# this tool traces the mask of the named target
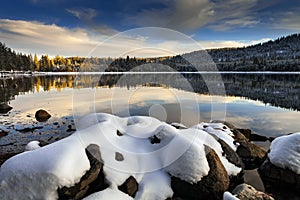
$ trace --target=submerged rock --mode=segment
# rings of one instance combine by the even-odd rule
[[[8,112],[13,108],[6,103],[7,102],[3,102],[1,103],[0,104],[0,113],[3,114],[7,113]]]
[[[36,110],[35,116],[36,120],[40,122],[46,122],[51,116],[48,112],[42,109],[41,109],[37,111]]]
[[[251,185],[245,184],[239,184],[232,192],[232,194],[236,197],[241,200],[274,200],[274,198],[263,192],[259,191],[258,191],[253,187]]]
[[[228,189],[230,180],[227,172],[215,151],[212,149],[206,146],[206,151],[209,151],[206,155],[207,160],[210,168],[208,175],[204,177],[198,182],[196,184],[192,184],[182,180],[176,177],[171,177],[171,186],[174,192],[174,197],[180,197],[184,199],[221,199],[224,192]]]

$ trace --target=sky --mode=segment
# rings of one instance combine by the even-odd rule
[[[79,56],[118,57],[126,55],[144,57],[174,55],[200,49],[204,49],[228,47],[240,47],[267,41],[291,34],[300,32],[300,0],[168,0],[112,0],[108,1],[92,0],[11,0],[1,1],[0,12],[0,42],[4,43],[9,47],[19,52],[41,55],[46,53],[50,56],[60,55],[65,56]]]

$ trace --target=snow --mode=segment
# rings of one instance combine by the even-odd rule
[[[300,132],[293,134],[279,137],[272,141],[270,148],[270,152],[268,155],[269,159],[270,157],[270,162],[276,166],[281,168],[285,168],[289,169],[297,174],[300,174]]]
[[[62,186],[71,186],[78,182],[82,176],[90,167],[89,161],[86,155],[84,148],[81,148],[81,143],[78,137],[69,137],[47,146],[19,154],[6,161],[0,168],[0,192],[4,199],[19,199],[20,195],[26,199],[56,199],[57,195],[56,188]],[[18,184],[13,184],[15,182]]]
[[[201,124],[188,129],[179,129],[151,117],[137,116],[123,118],[103,113],[87,115],[76,123],[77,131],[67,138],[43,147],[38,147],[38,141],[34,141],[28,144],[28,151],[11,158],[4,163],[0,169],[0,193],[9,199],[16,199],[25,193],[29,199],[57,199],[56,188],[63,186],[71,186],[78,182],[90,167],[89,161],[84,150],[90,144],[97,144],[100,148],[101,155],[104,162],[103,171],[110,188],[94,194],[85,199],[94,199],[108,197],[114,199],[126,199],[128,195],[118,192],[118,188],[129,176],[133,176],[139,184],[139,189],[136,195],[136,199],[165,199],[172,196],[173,192],[170,185],[170,174],[191,183],[196,183],[206,176],[210,170],[206,158],[205,145],[215,150],[229,175],[236,175],[242,170],[232,164],[224,157],[222,148],[216,139],[220,137],[234,149],[230,130],[222,124],[208,123],[206,128]],[[124,160],[115,160],[116,153],[122,154]],[[155,136],[160,142],[151,143],[151,138]],[[12,184],[18,181],[17,185]],[[122,133],[118,135],[118,131]]]
[[[194,128],[206,131],[207,132],[212,135],[216,136],[216,137],[221,139],[227,143],[235,152],[236,150],[236,146],[234,143],[234,135],[230,129],[230,128],[225,125],[221,123],[201,123],[192,127],[193,128]]]
[[[170,177],[163,171],[162,170],[158,170],[158,171],[148,173],[144,175],[142,179],[139,183],[139,190],[136,195],[136,199],[145,199],[149,200],[166,199],[172,197],[173,193],[173,192],[170,185],[171,183]]]
[[[239,200],[239,198],[238,198],[229,192],[227,191],[225,192],[224,192],[223,196],[223,200]]]
[[[89,197],[84,198],[84,200],[102,200],[100,199],[107,200],[132,200],[133,198],[128,195],[124,193],[119,190],[115,190],[108,188],[102,191],[98,192],[97,192],[88,196]]]
[[[25,148],[25,151],[30,151],[40,148],[39,144],[41,143],[38,141],[32,141],[28,143]]]

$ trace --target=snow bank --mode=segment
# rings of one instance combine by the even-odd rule
[[[132,200],[133,198],[128,195],[124,193],[119,190],[115,190],[108,188],[102,191],[98,192],[97,192],[88,196],[89,197],[84,198],[84,200],[102,200],[100,199],[107,200]]]
[[[229,192],[227,190],[223,195],[223,200],[239,200],[239,198],[238,198]]]
[[[38,141],[32,141],[28,143],[25,148],[25,151],[30,151],[40,148],[39,144],[41,143]]]
[[[229,175],[237,175],[241,170],[226,159],[223,155],[223,151],[216,138],[221,138],[233,148],[236,148],[231,137],[231,131],[222,124],[218,123],[200,124],[190,129],[178,129],[154,118],[137,116],[122,118],[108,114],[101,113],[86,116],[77,123],[77,132],[67,138],[41,148],[35,149],[36,141],[28,146],[36,150],[22,153],[6,161],[0,169],[0,193],[9,199],[16,199],[26,193],[28,199],[57,199],[56,188],[63,186],[71,186],[78,182],[90,167],[89,161],[84,150],[90,144],[97,144],[100,148],[102,158],[104,162],[104,173],[110,188],[87,197],[86,199],[94,199],[108,197],[114,199],[126,199],[127,195],[117,192],[118,186],[122,184],[129,176],[133,176],[139,184],[139,189],[136,195],[136,199],[165,199],[172,196],[173,192],[170,185],[170,174],[191,183],[196,183],[209,173],[209,168],[204,149],[204,144],[215,150]],[[13,184],[16,180],[19,184]]]
[[[289,169],[297,174],[300,174],[300,132],[293,134],[279,137],[272,141],[270,148],[270,152],[268,155],[272,164],[281,168],[285,168]]]
[[[2,199],[19,199],[20,197],[24,197],[24,199],[56,199],[57,197],[56,188],[62,186],[71,186],[80,180],[80,179],[90,167],[89,161],[86,155],[85,150],[82,146],[81,142],[78,137],[69,137],[47,146],[19,154],[6,161],[0,168],[0,192],[2,196]]]

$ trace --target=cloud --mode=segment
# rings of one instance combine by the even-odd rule
[[[195,51],[201,49],[200,45],[204,48],[239,47],[258,43],[270,39],[264,39],[257,41],[198,41],[198,43],[181,33],[167,29],[147,28],[134,29],[126,32],[120,32],[112,37],[96,32],[91,31],[90,29],[61,27],[54,24],[46,24],[39,22],[31,21],[0,19],[0,34],[1,42],[7,43],[7,46],[24,53],[37,53],[38,55],[47,54],[51,56],[58,54],[64,56],[78,56],[117,57],[129,55],[139,57],[149,57],[175,55]]]
[[[126,21],[142,26],[155,26],[171,28],[177,30],[194,29],[205,25],[211,21],[211,17],[214,15],[213,4],[208,0],[176,0],[174,1],[164,1],[165,7],[161,8],[153,9],[144,9],[140,12],[133,16],[129,16]]]
[[[39,22],[31,21],[0,19],[0,34],[1,42],[5,43],[10,47],[18,51],[25,53],[37,53],[38,55],[47,54],[54,57],[57,54],[64,56],[85,56],[114,57],[125,56],[128,54],[134,56],[163,56],[181,53],[184,49],[185,44],[175,44],[171,46],[170,43],[164,43],[166,38],[161,41],[156,41],[148,39],[148,37],[157,38],[155,39],[161,38],[159,32],[152,31],[152,33],[142,29],[134,31],[116,34],[114,37],[110,37],[104,34],[98,32],[94,32],[89,29],[77,28],[71,28],[61,27],[54,24],[46,24]],[[171,40],[175,39],[170,35]],[[149,35],[144,36],[147,32]]]
[[[51,25],[47,25],[39,22],[31,21],[0,19],[0,38],[9,46],[13,48],[22,52],[29,53],[56,55],[56,54],[67,55],[86,54],[87,49],[91,49],[95,44],[96,46],[96,41],[91,40],[85,30],[77,28],[78,29],[70,29],[58,26],[53,24]]]
[[[247,40],[249,41],[242,40],[234,41],[230,40],[226,41],[225,40],[213,41],[198,41],[202,48],[207,49],[223,48],[228,47],[243,47],[260,43],[263,43],[268,41],[272,39],[270,38],[261,38],[263,39],[255,40]]]
[[[300,31],[300,8],[299,8],[292,9],[294,10],[283,12],[278,14],[279,17],[275,19],[272,20],[272,28],[279,29],[283,29],[293,31]]]
[[[242,0],[221,0],[223,1],[215,0],[175,0],[173,1],[163,1],[165,6],[155,9],[144,9],[134,16],[127,16],[126,21],[130,23],[134,23],[141,26],[156,26],[165,27],[181,31],[186,31],[195,30],[205,26],[213,25],[210,28],[217,28],[223,30],[225,30],[240,26],[245,27],[252,26],[258,24],[260,21],[253,16],[253,12],[257,10],[257,0],[250,0],[246,1]]]
[[[69,12],[70,13],[79,19],[85,21],[89,21],[93,19],[93,18],[97,16],[97,14],[98,14],[96,10],[91,8],[82,8],[80,9],[66,9],[68,13]]]

